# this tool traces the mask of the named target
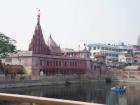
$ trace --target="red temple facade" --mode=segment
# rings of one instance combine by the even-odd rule
[[[12,54],[8,57],[6,58],[4,62],[7,64],[18,65],[22,65],[31,69],[32,71],[32,75],[40,75],[40,73],[43,73],[43,75],[47,75],[64,74],[83,74],[87,71],[86,70],[90,69],[90,60],[89,56],[90,52],[86,49],[86,47],[82,50],[78,51],[68,52],[62,51],[60,46],[58,46],[56,42],[53,39],[51,35],[49,37],[45,43],[40,23],[40,14],[38,14],[37,19],[37,23],[34,31],[33,36],[29,45],[29,47],[28,51],[22,51],[15,53],[17,54]]]
[[[37,24],[34,32],[33,37],[29,46],[29,51],[32,51],[33,55],[32,66],[32,70],[34,75],[38,75],[39,73],[39,72],[43,71],[43,73],[47,75],[60,74],[84,74],[86,71],[90,66],[88,65],[89,59],[89,51],[85,49],[81,51],[76,52],[62,52],[60,46],[59,47],[53,39],[51,35],[49,37],[46,43],[45,43],[41,28],[40,21],[40,15],[39,13],[37,20]],[[82,55],[81,57],[79,56]],[[73,56],[70,56],[71,55]]]

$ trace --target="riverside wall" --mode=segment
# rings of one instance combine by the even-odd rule
[[[131,78],[136,79],[140,79],[140,71],[133,71],[135,70],[130,71],[116,70],[111,70],[107,71],[103,70],[92,70],[92,71],[87,73],[88,77],[95,78],[110,78],[115,79],[119,78],[122,79],[120,78],[125,79],[131,79],[129,78],[133,79]]]
[[[65,76],[63,75],[49,76],[45,77],[47,76],[42,76],[38,77],[40,76],[36,77],[38,76],[34,77],[24,77],[23,79],[23,76],[21,80],[20,78],[22,77],[17,76],[13,78],[13,76],[11,79],[11,76],[5,77],[4,75],[0,75],[0,88],[13,88],[28,87],[35,86],[50,85],[63,85],[61,84],[67,85],[72,83],[72,84],[76,83],[80,83],[85,81],[84,77],[85,79],[85,76],[83,75],[66,75]]]
[[[86,74],[82,75],[78,75],[74,74],[70,75],[61,75],[45,76],[35,76],[17,75],[6,75],[6,76],[1,74],[0,77],[0,88],[13,88],[28,87],[33,86],[50,85],[55,85],[66,84],[67,80],[70,83],[81,83],[85,82],[94,81],[100,80],[105,81],[105,78],[111,78],[112,80],[113,81],[123,83],[140,83],[140,71],[119,71],[121,70],[115,71],[100,71],[95,70],[91,72],[87,72]]]

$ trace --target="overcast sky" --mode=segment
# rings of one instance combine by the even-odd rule
[[[4,34],[9,36],[17,41],[17,48],[23,50],[27,50],[35,28],[38,8],[41,12],[41,23],[43,34],[46,41],[50,34],[51,34],[53,38],[56,42],[59,45],[63,48],[73,48],[78,49],[78,44],[89,43],[111,43],[116,44],[119,42],[124,42],[128,44],[137,44],[137,36],[140,35],[140,0],[0,0],[0,32],[4,33]]]

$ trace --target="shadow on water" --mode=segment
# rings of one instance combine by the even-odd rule
[[[0,92],[13,93],[20,94],[24,94],[29,95],[46,97],[55,98],[66,99],[70,100],[74,100],[90,102],[100,103],[110,105],[139,105],[140,103],[139,96],[140,98],[140,85],[132,84],[134,85],[129,84],[131,85],[128,84],[128,90],[126,94],[121,95],[113,94],[111,91],[111,87],[115,86],[117,84],[106,84],[105,82],[99,81],[95,81],[97,82],[90,82],[82,84],[75,84],[65,85],[47,86],[30,87],[24,88],[20,88],[4,89],[0,89]],[[7,105],[11,105],[13,104],[9,104]],[[3,104],[6,105],[8,104]],[[2,105],[1,103],[0,105]]]

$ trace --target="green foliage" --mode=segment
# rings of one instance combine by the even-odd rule
[[[16,46],[14,45],[16,42],[16,41],[7,36],[2,33],[0,33],[0,57],[4,57],[8,55],[8,53],[12,53],[16,51]]]

